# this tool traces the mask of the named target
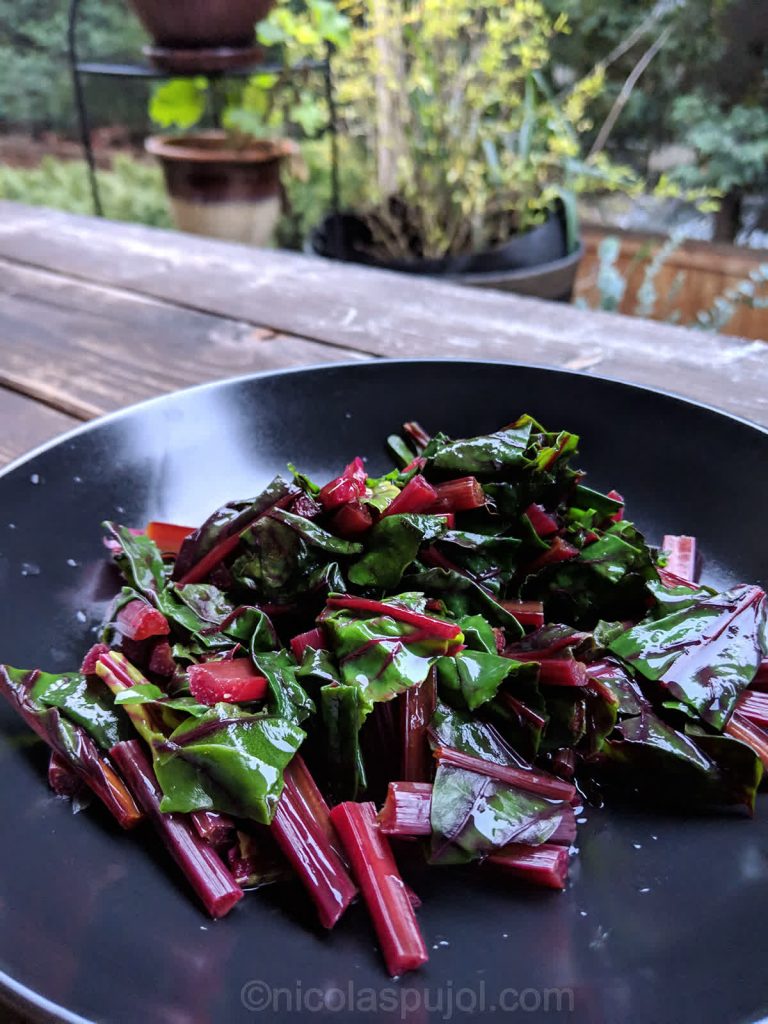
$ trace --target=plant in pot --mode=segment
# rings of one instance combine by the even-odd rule
[[[350,41],[335,69],[344,129],[368,169],[369,193],[364,207],[326,218],[313,233],[310,246],[318,254],[407,272],[447,275],[469,284],[505,288],[549,298],[569,299],[580,254],[574,196],[582,191],[606,188],[636,189],[641,185],[628,169],[614,166],[602,154],[593,160],[581,158],[579,137],[590,125],[586,111],[604,83],[601,69],[574,83],[557,99],[551,82],[549,53],[552,37],[568,28],[562,16],[552,20],[539,0],[349,0],[344,7],[351,19]]]
[[[175,72],[208,71],[242,66],[257,58],[260,52],[255,44],[254,26],[267,16],[274,4],[274,0],[163,0],[129,0],[130,5],[153,40],[152,45],[145,47],[145,54],[159,66]]]
[[[309,0],[301,14],[295,14],[284,0],[259,28],[259,37],[265,44],[282,43],[287,66],[283,73],[258,73],[243,83],[198,77],[175,79],[156,87],[150,102],[150,117],[160,127],[182,129],[186,133],[150,136],[145,148],[159,159],[163,167],[174,222],[181,230],[258,245],[270,244],[279,220],[285,196],[280,176],[287,162],[296,175],[304,173],[295,136],[312,137],[327,127],[328,111],[307,86],[304,74],[291,67],[301,59],[316,55],[322,47],[343,42],[348,23],[330,0]],[[195,130],[207,119],[223,127],[207,130]]]

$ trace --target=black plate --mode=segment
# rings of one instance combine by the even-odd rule
[[[0,709],[0,975],[6,997],[38,1016],[126,1024],[233,1024],[259,1020],[445,1020],[483,1011],[497,1018],[518,999],[522,1019],[649,1024],[736,1024],[759,1019],[768,1005],[768,802],[763,798],[755,821],[727,818],[681,819],[627,810],[588,813],[569,889],[564,895],[515,890],[465,871],[412,869],[408,875],[424,902],[419,916],[433,957],[425,970],[393,984],[384,973],[363,907],[355,907],[331,936],[321,933],[300,893],[269,890],[246,899],[227,921],[208,922],[153,840],[124,836],[95,808],[76,816],[45,787],[46,755],[4,705]],[[768,432],[662,394],[589,377],[514,365],[444,362],[376,362],[241,379],[162,398],[87,427],[8,470],[0,480],[1,657],[12,664],[62,670],[76,666],[109,597],[98,523],[113,516],[133,525],[154,518],[194,523],[227,498],[249,494],[292,459],[317,477],[329,476],[357,452],[375,472],[389,465],[382,440],[408,417],[459,436],[494,429],[523,411],[582,434],[583,464],[597,487],[616,486],[627,496],[631,515],[656,543],[665,531],[697,534],[711,582],[767,581]],[[265,1008],[264,985],[280,990]]]

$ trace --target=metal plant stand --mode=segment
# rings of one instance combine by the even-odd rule
[[[87,167],[94,214],[104,216],[99,187],[83,78],[91,76],[138,81],[164,80],[186,76],[139,63],[130,63],[110,61],[81,61],[78,54],[77,31],[81,0],[70,0],[67,31],[68,57],[72,81],[79,135]],[[332,48],[328,44],[325,59],[303,61],[291,67],[278,63],[253,63],[245,67],[205,72],[194,72],[195,76],[201,74],[212,83],[224,77],[247,77],[253,74],[283,74],[287,71],[298,74],[309,71],[316,71],[322,74],[325,96],[328,108],[328,133],[330,138],[331,172],[331,202],[334,213],[339,210],[340,192],[338,165],[337,112],[331,64]]]

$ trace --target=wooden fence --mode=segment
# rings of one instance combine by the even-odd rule
[[[655,278],[657,298],[652,315],[654,319],[667,320],[674,316],[675,322],[686,325],[696,323],[697,312],[709,309],[717,297],[746,278],[750,272],[768,261],[768,250],[754,250],[718,243],[686,241],[668,255]],[[586,299],[591,306],[597,307],[598,246],[605,237],[614,236],[620,240],[620,251],[616,266],[628,284],[618,311],[629,314],[636,313],[639,287],[642,283],[646,267],[665,240],[660,236],[585,225],[581,228],[585,252],[576,280],[575,295]],[[733,318],[719,331],[744,337],[768,341],[768,309],[755,309],[739,304]],[[768,287],[763,286],[760,294],[768,295]]]

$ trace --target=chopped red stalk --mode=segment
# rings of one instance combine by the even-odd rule
[[[428,955],[406,887],[400,875],[389,845],[377,828],[375,808],[372,803],[362,804],[347,802],[337,805],[331,812],[331,817],[346,851],[370,914],[389,973],[394,977],[417,968],[427,961]]]
[[[624,498],[620,493],[613,489],[607,492],[607,497],[608,497],[622,504],[622,508],[618,510],[608,518],[615,522],[619,522],[623,520],[624,516]]]
[[[538,504],[531,504],[525,511],[525,512],[534,530],[538,536],[542,538],[550,536],[557,533],[559,529],[559,525],[554,517],[545,511],[542,505]]]
[[[419,686],[407,688],[400,697],[402,732],[402,778],[407,781],[426,782],[431,780],[433,766],[428,739],[428,728],[436,706],[436,687],[434,670],[430,670],[425,680]]]
[[[461,633],[460,627],[447,621],[439,620],[400,606],[361,597],[331,596],[327,602],[329,608],[342,608],[379,615],[389,616],[393,619],[409,624],[423,631],[424,636],[446,639],[456,639]]]
[[[295,799],[301,803],[307,815],[311,817],[341,861],[346,864],[346,856],[330,818],[330,809],[302,757],[296,753],[284,771],[284,777],[289,780]]]
[[[675,576],[687,582],[694,582],[696,578],[696,541],[694,537],[683,535],[665,535],[662,544],[662,549],[667,555],[667,562],[666,569]]]
[[[235,823],[228,817],[221,813],[209,811],[196,811],[189,814],[192,823],[200,838],[212,846],[217,847],[229,842],[235,831]]]
[[[426,466],[427,460],[423,457],[417,456],[407,465],[402,470],[403,473],[408,473],[416,469],[421,470]]]
[[[135,599],[128,602],[118,611],[116,621],[121,633],[130,639],[138,642],[157,636],[167,636],[170,632],[170,627],[163,614],[147,602],[139,599]]]
[[[552,800],[569,802],[578,793],[573,785],[541,771],[528,770],[496,763],[447,747],[438,747],[432,752],[435,759],[444,764],[474,772],[537,795]]]
[[[243,896],[242,891],[215,851],[195,831],[186,815],[160,812],[161,793],[151,765],[137,739],[119,743],[109,752],[123,773],[134,796],[151,821],[165,845],[211,916],[217,918],[225,916]]]
[[[436,490],[426,480],[422,475],[418,474],[413,477],[381,513],[382,517],[394,514],[417,513],[429,511],[437,497]]]
[[[403,429],[420,449],[424,448],[429,444],[431,437],[423,427],[416,421],[409,421],[403,424]]]
[[[423,836],[431,834],[431,823],[430,818],[432,791],[432,784],[427,782],[393,781],[389,783],[386,799],[378,818],[380,829],[383,834],[405,837]]]
[[[83,792],[85,786],[81,778],[66,759],[52,749],[50,756],[48,771],[48,778],[49,786],[56,795],[67,798],[71,798]]]
[[[234,552],[240,542],[240,533],[235,533],[219,542],[190,569],[179,581],[179,586],[184,586],[191,583],[197,583],[205,579],[212,570]]]
[[[328,648],[322,627],[317,627],[307,632],[297,635],[290,640],[291,649],[297,662],[300,663],[303,659],[306,649],[310,647],[316,650],[324,650]]]
[[[257,673],[249,659],[242,659],[206,662],[190,666],[187,671],[191,695],[202,704],[212,705],[222,701],[235,703],[259,700],[265,696],[268,688],[267,679]]]
[[[543,552],[527,566],[526,572],[535,571],[548,565],[572,559],[578,556],[579,552],[577,548],[567,542],[562,537],[556,536],[547,551]]]
[[[323,812],[314,815],[310,809],[311,801],[296,774],[290,771],[290,766],[285,772],[285,784],[270,828],[272,835],[316,905],[320,922],[326,928],[332,928],[357,894],[357,890],[343,862],[329,840]]]
[[[515,660],[540,663],[539,676],[539,683],[545,685],[576,687],[586,686],[589,681],[585,664],[573,658],[564,658],[560,659],[541,657],[538,652],[521,652],[510,656]]]
[[[365,492],[367,476],[362,458],[356,457],[345,469],[340,476],[332,480],[321,489],[317,496],[317,500],[326,510],[330,510],[346,503],[359,500]]]
[[[768,690],[768,658],[766,658],[761,661],[756,674],[750,685],[753,690]]]
[[[768,770],[768,732],[737,711],[734,710],[723,731],[733,738],[741,741],[750,746],[760,759],[765,769]]]
[[[403,882],[404,888],[408,899],[411,906],[414,911],[418,909],[422,905],[422,901],[418,895],[407,883]]]
[[[530,626],[538,628],[544,625],[544,610],[543,603],[539,601],[506,600],[501,602],[502,606],[514,616],[522,626]]]
[[[516,878],[536,886],[558,890],[564,889],[567,882],[569,854],[566,846],[547,843],[536,846],[522,844],[511,844],[488,856],[485,863],[493,866]]]
[[[369,509],[356,500],[341,505],[334,513],[329,524],[333,532],[344,538],[356,537],[370,529],[373,522],[373,518]]]
[[[40,709],[28,695],[39,673],[31,671],[21,684],[9,676],[4,667],[0,665],[0,692],[24,721],[71,769],[97,796],[124,829],[133,828],[141,819],[141,814],[125,784],[109,762],[101,753],[92,739],[81,727],[63,721],[57,708]]]
[[[735,704],[735,710],[755,724],[762,727],[768,727],[768,694],[761,692],[748,690],[741,693]]]
[[[543,729],[547,722],[546,718],[540,715],[524,703],[505,691],[499,691],[498,697],[508,708],[516,714],[521,721],[527,721],[537,730]]]
[[[434,485],[435,498],[431,506],[425,510],[430,513],[455,512],[465,511],[483,507],[487,501],[485,493],[479,481],[474,476],[469,476]]]
[[[161,522],[153,521],[147,524],[145,532],[147,537],[155,543],[163,554],[178,555],[182,543],[196,528]]]
[[[149,671],[158,675],[169,678],[173,676],[176,670],[176,663],[173,657],[171,646],[167,640],[159,639],[153,647],[150,656],[148,665]]]
[[[553,834],[548,838],[548,843],[562,845],[568,847],[574,844],[577,836],[577,821],[573,806],[563,808],[563,815],[560,823]]]
[[[108,645],[101,643],[97,643],[90,648],[83,659],[80,670],[83,675],[93,675],[96,671],[96,665],[103,654],[110,654],[110,649]]]
[[[310,520],[317,518],[323,511],[322,507],[314,498],[302,491],[292,500],[289,510],[294,514]]]

